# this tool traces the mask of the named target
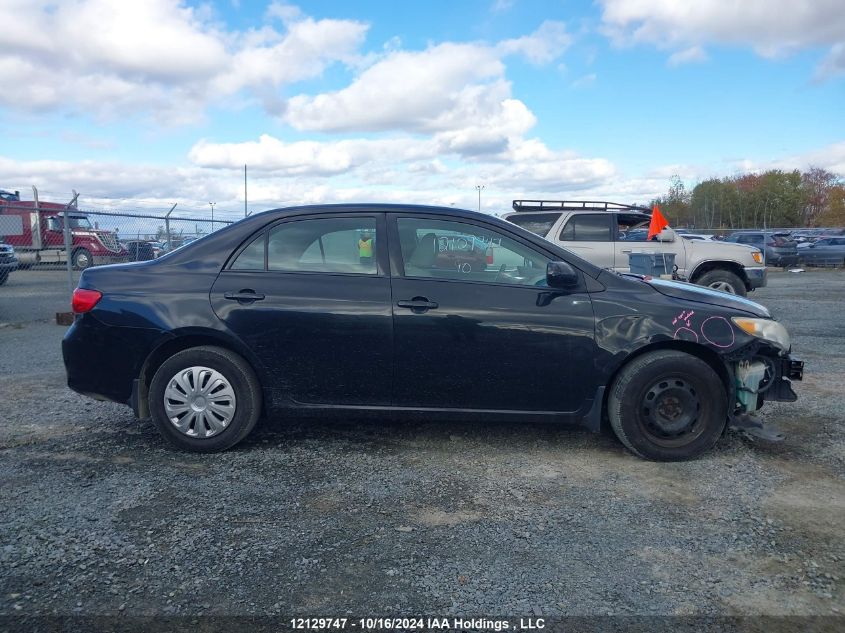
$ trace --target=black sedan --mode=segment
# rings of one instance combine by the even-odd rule
[[[151,418],[165,439],[187,450],[206,452],[228,449],[248,435],[262,414],[281,416],[303,414],[558,422],[580,424],[598,432],[606,419],[622,443],[639,456],[661,460],[690,459],[711,447],[724,432],[728,418],[757,410],[765,400],[795,400],[789,378],[800,378],[803,364],[790,358],[790,336],[765,308],[748,300],[684,283],[622,275],[599,268],[513,224],[476,212],[408,205],[331,205],[274,210],[249,217],[156,260],[85,269],[73,298],[75,320],[62,342],[69,387],[85,395],[130,404],[139,418]],[[471,236],[484,247],[485,261],[471,268],[440,255],[442,244]]]

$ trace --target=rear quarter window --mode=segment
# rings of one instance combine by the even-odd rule
[[[522,215],[516,214],[510,216],[506,219],[510,222],[542,237],[546,237],[554,225],[561,216],[561,213],[539,213]]]

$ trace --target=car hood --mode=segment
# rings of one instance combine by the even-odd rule
[[[717,256],[724,257],[735,261],[746,262],[750,262],[750,265],[757,265],[753,260],[751,256],[751,252],[760,250],[757,246],[712,240],[685,240],[685,247],[689,250],[700,251],[700,257],[708,259],[712,259]]]
[[[658,292],[664,295],[689,301],[693,301],[726,308],[744,311],[758,317],[771,318],[771,314],[766,307],[748,299],[689,283],[652,278],[640,278]]]

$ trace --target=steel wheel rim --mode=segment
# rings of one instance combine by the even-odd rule
[[[84,253],[79,253],[77,256],[77,266],[81,268],[86,268],[89,264],[89,260],[88,256]]]
[[[170,380],[164,392],[164,405],[167,418],[176,430],[189,437],[203,439],[213,437],[226,429],[233,419],[236,409],[236,399],[234,390],[225,376],[216,370],[202,366],[192,366],[178,371]]]
[[[678,376],[660,378],[643,391],[638,411],[638,418],[640,429],[654,443],[667,448],[684,446],[701,436],[705,429],[703,410],[704,406],[694,385],[684,377]]]
[[[719,291],[725,292],[731,294],[737,294],[736,290],[730,283],[723,281],[717,281],[719,282],[714,282],[709,285],[710,288]]]

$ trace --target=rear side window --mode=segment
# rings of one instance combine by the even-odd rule
[[[607,242],[611,241],[611,214],[579,214],[571,217],[560,233],[560,240],[565,241],[598,241]]]
[[[272,271],[377,274],[376,253],[376,219],[371,217],[335,218],[296,220],[284,223],[264,232],[250,243],[238,256],[231,266],[230,270],[268,270]]]
[[[535,213],[522,215],[516,214],[507,217],[508,221],[542,237],[546,237],[561,215],[560,213]]]
[[[265,252],[266,234],[263,233],[241,252],[231,267],[232,270],[264,270],[265,266]]]
[[[287,222],[272,229],[268,237],[268,270],[273,271],[376,274],[376,233],[375,218],[327,218]]]

